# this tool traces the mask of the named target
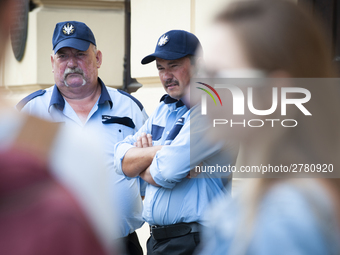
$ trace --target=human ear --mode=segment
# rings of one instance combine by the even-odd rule
[[[97,68],[101,68],[100,67],[102,63],[102,54],[100,50],[97,50],[96,57]]]
[[[52,53],[50,57],[51,57],[52,73],[53,71],[54,73],[54,56]]]

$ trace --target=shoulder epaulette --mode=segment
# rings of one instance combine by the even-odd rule
[[[36,97],[44,95],[46,92],[46,90],[39,90],[37,91],[32,93],[21,100],[16,106],[16,107],[20,112],[22,109],[28,102]]]
[[[140,102],[141,101],[139,101],[134,97],[128,93],[124,91],[117,89],[120,93],[124,95],[129,97],[130,98],[137,104],[141,111],[142,111],[144,107],[143,106]]]

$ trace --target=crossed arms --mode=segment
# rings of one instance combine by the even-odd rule
[[[118,174],[123,174],[128,178],[139,176],[147,182],[153,185],[171,189],[175,187],[176,183],[181,182],[188,174],[190,170],[190,137],[189,133],[190,127],[189,123],[185,125],[170,145],[158,145],[152,146],[153,141],[152,136],[144,133],[149,133],[151,129],[151,123],[146,123],[134,136],[130,136],[115,145],[114,153],[116,170]]]
[[[128,150],[125,155],[122,161],[122,169],[125,175],[129,177],[135,177],[139,175],[143,180],[155,186],[159,186],[152,177],[150,173],[150,166],[156,154],[163,146],[161,145],[153,146],[152,142],[152,138],[151,134],[142,133],[140,137],[139,136],[134,144],[135,147]]]

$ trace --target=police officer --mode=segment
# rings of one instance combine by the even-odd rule
[[[18,110],[55,122],[62,122],[67,127],[76,127],[81,130],[91,129],[102,136],[104,149],[107,154],[107,165],[112,169],[110,183],[117,203],[113,205],[115,209],[119,210],[120,216],[117,221],[119,225],[118,235],[126,245],[129,254],[143,254],[135,230],[142,226],[142,203],[140,190],[141,184],[141,179],[126,180],[123,176],[118,176],[113,169],[113,150],[114,144],[135,133],[143,124],[147,118],[144,108],[137,99],[122,91],[107,87],[97,75],[102,62],[102,52],[96,48],[96,40],[90,28],[85,23],[74,21],[67,21],[56,24],[52,40],[53,52],[51,56],[52,70],[54,74],[55,85],[45,90],[38,91],[23,99],[17,106]]]
[[[182,102],[192,76],[194,65],[200,59],[196,56],[196,50],[200,47],[200,43],[196,36],[191,33],[181,30],[173,30],[165,33],[159,39],[154,53],[144,57],[141,64],[146,64],[155,60],[160,79],[167,94],[163,96],[159,105],[153,114],[135,135],[115,145],[115,162],[118,173],[123,174],[129,179],[139,176],[148,182],[144,203],[143,218],[149,223],[151,235],[147,244],[148,254],[192,254],[200,240],[199,234],[201,226],[205,224],[204,212],[210,201],[215,197],[227,192],[220,178],[210,178],[204,173],[199,174],[199,178],[187,178],[189,173],[193,166],[201,164],[206,165],[212,162],[227,165],[234,162],[236,157],[223,153],[222,146],[218,144],[213,144],[203,139],[195,141],[195,149],[190,156],[190,131],[190,119],[199,113],[196,107],[190,109]],[[202,137],[205,129],[194,129]]]

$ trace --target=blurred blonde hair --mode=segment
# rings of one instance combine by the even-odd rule
[[[234,2],[230,4],[216,16],[215,22],[219,24],[225,24],[232,28],[241,43],[252,66],[268,73],[279,71],[283,71],[293,78],[326,78],[337,77],[332,61],[331,45],[327,42],[328,37],[317,20],[313,19],[303,8],[290,1],[284,0],[245,0]],[[308,110],[319,117],[308,118],[300,113],[298,109],[292,109],[291,114],[298,122],[299,128],[287,128],[269,132],[264,127],[254,138],[249,147],[245,147],[243,158],[247,165],[265,164],[278,165],[288,165],[292,163],[336,162],[339,167],[340,143],[340,89],[334,85],[323,86],[321,84],[308,87],[313,99],[308,103]],[[283,180],[264,178],[251,181],[241,197],[242,204],[246,207],[245,218],[237,236],[245,249],[251,235],[249,229],[253,224],[260,201],[271,186]]]
[[[255,67],[265,71],[286,70],[293,78],[328,77],[335,77],[334,68],[331,62],[332,58],[330,40],[322,28],[318,19],[313,18],[304,10],[291,1],[285,0],[261,0],[249,1],[241,0],[233,2],[216,17],[216,22],[226,23],[232,26],[243,45],[251,64]]]

